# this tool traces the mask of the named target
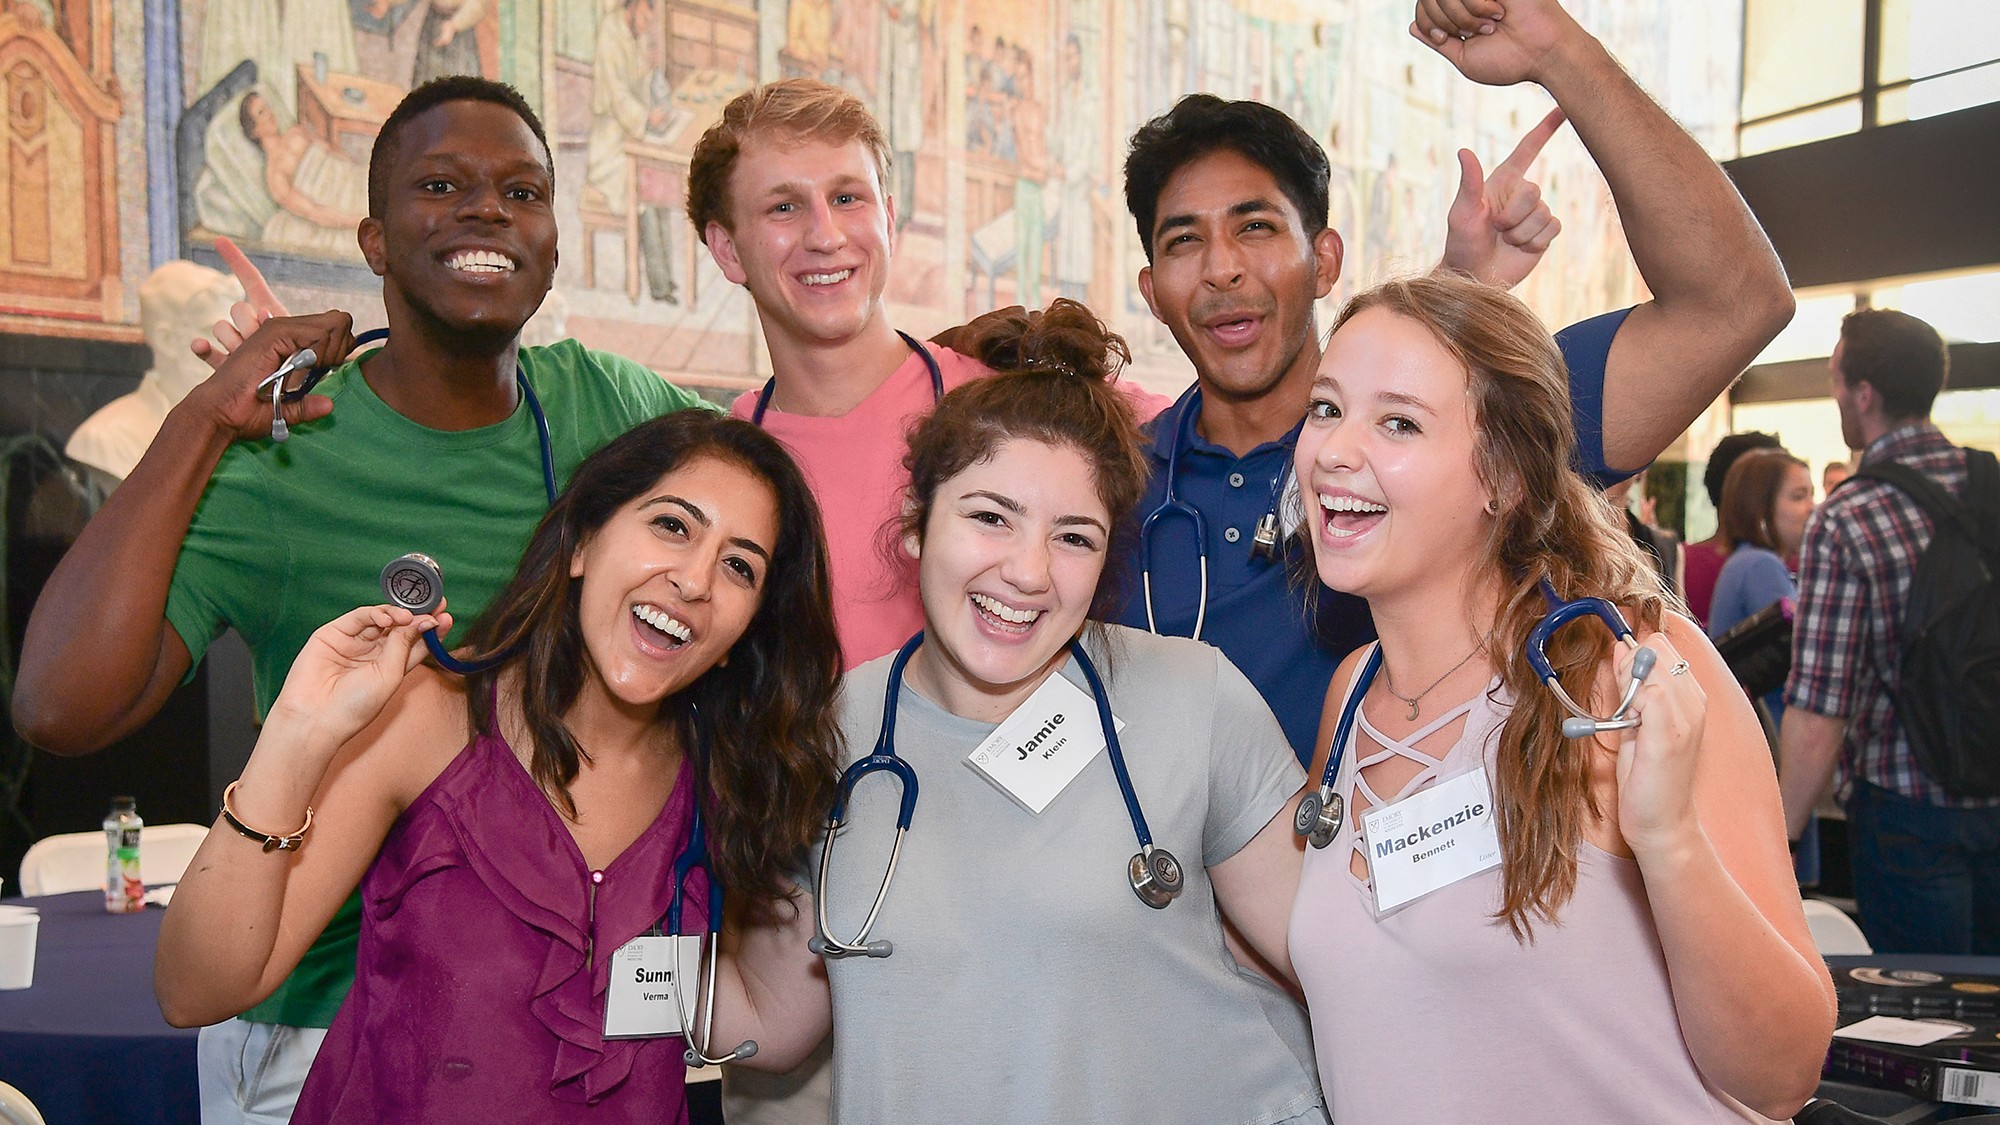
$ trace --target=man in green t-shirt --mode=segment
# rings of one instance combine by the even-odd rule
[[[503,585],[556,486],[596,447],[639,422],[701,401],[634,363],[567,343],[520,349],[518,333],[548,292],[557,262],[551,153],[537,116],[511,87],[475,78],[447,78],[417,89],[383,124],[370,164],[369,215],[357,229],[361,250],[382,282],[390,342],[330,372],[314,394],[286,408],[290,440],[272,441],[272,400],[255,385],[301,347],[341,357],[353,346],[346,313],[270,319],[237,345],[167,417],[149,450],[80,536],[44,589],[29,624],[13,709],[18,729],[54,753],[86,754],[130,733],[149,719],[223,629],[234,627],[252,647],[259,713],[275,698],[292,661],[314,629],[353,606],[381,601],[376,579],[385,562],[416,549],[440,561],[455,617],[469,624]],[[246,1017],[204,1030],[199,1055],[204,1122],[286,1122],[317,1047],[353,979],[359,902],[351,898],[284,985]],[[269,308],[276,300],[257,285],[250,296]]]

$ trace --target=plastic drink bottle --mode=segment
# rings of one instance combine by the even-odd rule
[[[145,889],[141,877],[140,844],[143,821],[136,811],[134,798],[127,796],[115,797],[110,811],[103,823],[107,844],[107,864],[105,888],[106,910],[114,914],[143,911]]]

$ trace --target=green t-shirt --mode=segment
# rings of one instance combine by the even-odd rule
[[[330,373],[316,391],[335,401],[332,415],[294,428],[290,442],[240,441],[226,451],[206,488],[180,552],[165,613],[196,663],[225,628],[235,627],[251,648],[258,714],[269,711],[297,654],[318,627],[355,606],[380,603],[379,571],[392,559],[418,550],[438,561],[456,626],[447,643],[456,642],[508,580],[547,504],[536,426],[525,402],[504,422],[468,431],[444,432],[420,426],[387,407],[350,362]],[[708,404],[636,363],[567,342],[522,350],[520,364],[548,419],[558,485],[597,447],[642,422],[669,411]],[[245,1018],[290,1026],[328,1027],[353,980],[360,922],[359,897],[352,896],[280,989]]]

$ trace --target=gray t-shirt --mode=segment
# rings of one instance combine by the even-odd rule
[[[1106,753],[1098,755],[1038,817],[1017,805],[963,761],[994,727],[954,716],[904,684],[894,744],[919,774],[920,795],[893,884],[870,937],[893,941],[893,956],[828,961],[834,1016],[833,1104],[835,1122],[924,1125],[961,1119],[994,1122],[1271,1123],[1318,1113],[1319,1093],[1312,1069],[1287,1042],[1304,1038],[1304,1013],[1267,982],[1238,967],[1227,951],[1206,867],[1230,858],[1272,820],[1302,783],[1302,773],[1269,707],[1221,653],[1208,645],[1111,626],[1110,655],[1088,646],[1108,689],[1132,782],[1155,841],[1183,860],[1186,890],[1163,910],[1148,908],[1131,891],[1125,872],[1138,844]],[[827,881],[833,932],[853,936],[874,898],[892,841],[898,793],[885,774],[870,774],[852,795]],[[851,758],[869,754],[879,733],[890,657],[854,669],[845,682],[841,721]],[[1073,659],[1060,673],[1089,690]],[[1273,1018],[1292,1021],[1282,1035]]]

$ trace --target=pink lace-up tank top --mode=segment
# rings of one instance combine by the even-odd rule
[[[1638,865],[1582,842],[1576,891],[1555,925],[1537,924],[1532,944],[1521,944],[1495,915],[1500,902],[1500,868],[1458,881],[1379,919],[1374,909],[1359,825],[1364,812],[1489,762],[1510,702],[1496,683],[1402,739],[1390,738],[1360,713],[1335,783],[1348,812],[1328,849],[1308,849],[1289,931],[1291,957],[1309,1005],[1319,1070],[1332,1119],[1344,1125],[1406,1125],[1417,1122],[1548,1123],[1767,1122],[1704,1082],[1681,1035],[1662,953]]]

